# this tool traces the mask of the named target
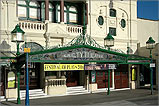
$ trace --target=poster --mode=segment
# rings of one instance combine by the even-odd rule
[[[9,72],[8,75],[8,88],[15,88],[15,73],[13,72]]]
[[[94,83],[96,82],[96,71],[91,71],[91,82]]]
[[[136,71],[133,67],[132,72],[132,76],[131,80],[134,81],[136,81]]]

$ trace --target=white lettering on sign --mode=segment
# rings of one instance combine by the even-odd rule
[[[103,58],[103,55],[95,53],[89,52],[84,52],[86,51],[82,52],[77,52],[73,53],[65,54],[62,56],[67,58],[69,57],[70,58]]]
[[[116,65],[114,64],[109,64],[109,69],[116,69]]]
[[[155,63],[151,63],[150,66],[151,67],[155,67]]]

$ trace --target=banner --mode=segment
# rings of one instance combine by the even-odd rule
[[[84,70],[84,64],[44,64],[44,71],[63,71],[76,70]]]

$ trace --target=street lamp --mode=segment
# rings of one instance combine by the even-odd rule
[[[104,39],[104,46],[109,48],[108,49],[110,52],[110,47],[114,46],[114,39],[110,33],[108,33],[108,34]],[[108,90],[107,95],[111,94],[110,93],[110,69],[108,67]]]
[[[14,29],[11,33],[11,41],[16,43],[17,45],[17,51],[16,56],[18,57],[20,55],[19,48],[19,44],[22,42],[24,42],[24,34],[25,32],[21,29],[19,25],[17,24]],[[18,86],[17,93],[18,91],[17,103],[20,104],[20,69],[19,65],[16,66],[17,70],[17,74],[18,82]]]
[[[155,42],[152,37],[149,37],[148,41],[146,43],[146,49],[150,49],[150,59],[151,59],[150,63],[152,63],[152,50],[155,46]],[[150,87],[151,91],[151,96],[153,93],[153,69],[150,65],[150,67],[151,75],[150,73],[151,85]]]
[[[104,39],[104,46],[109,48],[107,49],[110,50],[110,47],[114,46],[114,39],[110,33],[108,33],[108,34]]]

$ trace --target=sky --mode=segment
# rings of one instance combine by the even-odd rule
[[[137,14],[138,18],[142,18],[154,20],[159,20],[159,0],[138,0],[137,5]]]

